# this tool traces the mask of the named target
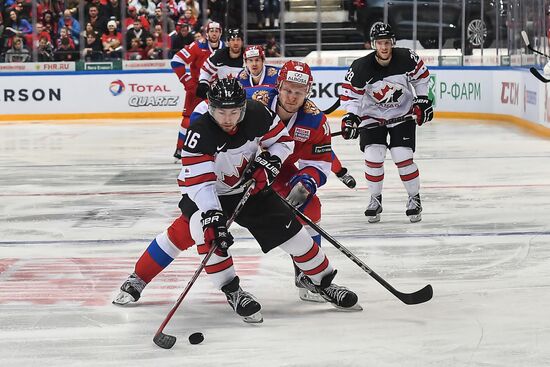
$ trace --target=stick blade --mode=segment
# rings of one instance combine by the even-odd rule
[[[550,79],[547,79],[542,75],[540,73],[535,67],[532,67],[528,70],[530,70],[531,74],[541,81],[541,82],[546,83],[550,82]]]
[[[526,46],[530,46],[530,42],[527,34],[523,29],[521,32],[521,35]]]
[[[161,332],[155,335],[153,339],[154,343],[158,346],[164,349],[171,349],[174,345],[176,341],[177,338],[174,336],[166,334],[165,334]]]
[[[405,304],[410,305],[420,304],[429,301],[433,296],[433,290],[432,286],[428,284],[428,285],[421,289],[413,293],[407,294],[400,294],[399,297]]]

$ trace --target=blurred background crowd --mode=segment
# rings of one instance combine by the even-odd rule
[[[520,39],[521,29],[529,32],[537,47],[547,50],[548,40],[550,0],[398,0],[194,0],[0,0],[0,62],[93,61],[167,59],[180,49],[203,36],[205,24],[210,21],[219,22],[223,28],[242,28],[245,35],[245,44],[263,44],[268,57],[302,57],[315,50],[357,50],[370,48],[369,33],[373,26],[380,21],[389,22],[399,39],[413,40],[411,48],[460,50],[462,55],[471,55],[474,49],[490,49],[505,50],[509,56],[523,49]]]

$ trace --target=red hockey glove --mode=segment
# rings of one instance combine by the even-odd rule
[[[233,236],[229,232],[227,228],[227,219],[224,213],[219,210],[209,210],[206,212],[201,214],[202,218],[201,223],[203,228],[205,243],[208,247],[216,245],[217,247],[215,253],[219,256],[227,257],[228,255],[227,250],[234,242]]]
[[[250,195],[254,195],[271,185],[274,181],[277,175],[279,174],[282,163],[279,157],[273,156],[268,152],[264,151],[257,156],[254,161],[245,171],[243,175],[246,181],[253,179],[255,180],[255,186]]]
[[[420,126],[429,121],[433,120],[433,112],[432,101],[426,96],[417,96],[413,102],[413,112],[416,116],[417,124]]]
[[[341,124],[342,137],[347,140],[352,139],[356,139],[359,135],[359,130],[358,128],[361,122],[360,117],[355,114],[351,113],[347,113],[347,114],[343,116]]]

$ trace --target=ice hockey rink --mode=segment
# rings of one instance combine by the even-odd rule
[[[0,366],[443,366],[550,366],[550,141],[503,123],[437,119],[418,129],[418,145],[415,160],[420,168],[424,212],[422,222],[412,225],[404,214],[407,195],[387,154],[382,222],[368,225],[363,213],[368,202],[362,157],[355,142],[334,138],[334,150],[358,181],[358,187],[351,191],[333,176],[319,192],[323,205],[322,227],[401,292],[413,292],[431,283],[435,297],[425,304],[406,306],[325,240],[322,245],[338,272],[335,283],[349,287],[359,295],[364,312],[344,313],[326,304],[306,304],[298,299],[289,256],[277,249],[263,255],[247,231],[235,225],[231,230],[237,239],[232,251],[243,288],[256,295],[263,307],[264,324],[247,325],[230,309],[222,293],[214,289],[205,275],[200,277],[165,330],[179,339],[171,350],[159,349],[151,339],[199,263],[195,251],[185,252],[146,288],[139,302],[123,308],[111,304],[112,298],[151,239],[168,226],[178,211],[179,191],[175,180],[180,167],[171,160],[176,137],[177,121],[134,121],[21,122],[0,124]],[[206,336],[201,345],[189,345],[188,335],[199,330]]]

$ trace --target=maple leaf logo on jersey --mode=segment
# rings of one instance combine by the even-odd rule
[[[230,187],[234,187],[240,180],[244,171],[247,166],[249,162],[249,161],[245,156],[241,156],[241,161],[239,165],[234,167],[234,171],[229,174],[229,173],[225,172],[221,172],[222,176],[222,180],[221,181],[225,184]]]
[[[379,92],[373,92],[373,96],[377,102],[381,104],[386,103],[395,103],[399,101],[399,99],[403,94],[402,90],[392,86],[386,84]]]

